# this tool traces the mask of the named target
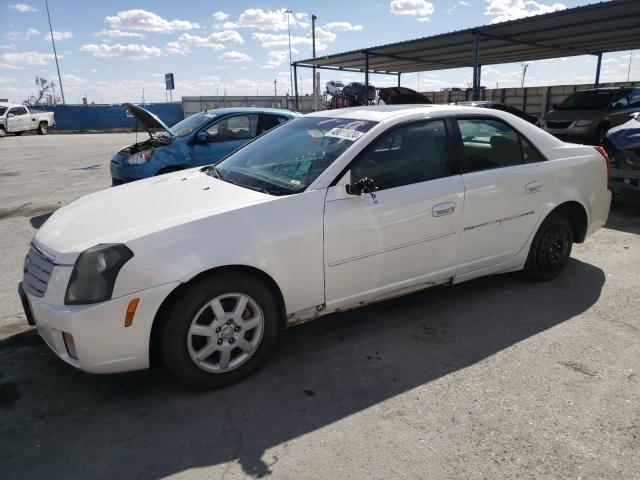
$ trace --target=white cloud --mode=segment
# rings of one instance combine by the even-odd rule
[[[166,45],[165,49],[168,54],[187,54],[191,52],[191,51],[186,45],[179,42],[170,42]]]
[[[330,30],[343,31],[361,31],[363,27],[357,24],[352,24],[349,22],[339,21],[341,22],[330,22],[326,24],[326,28]]]
[[[78,86],[83,85],[87,83],[87,80],[72,74],[65,74],[67,75],[62,75],[62,79],[64,83],[64,86]]]
[[[450,15],[454,13],[458,8],[463,7],[470,7],[471,5],[472,4],[467,1],[463,0],[458,0],[460,1],[455,2],[451,7],[446,10],[446,13]]]
[[[37,29],[33,28],[29,28],[24,31],[9,31],[6,35],[9,40],[28,40],[35,36],[40,35],[40,33]]]
[[[262,30],[285,30],[288,28],[287,23],[287,16],[284,8],[273,11],[271,10],[263,10],[260,8],[251,8],[246,10],[238,17],[237,26],[245,28],[254,28]],[[296,25],[298,21],[295,15],[291,18],[292,27]]]
[[[167,53],[172,54],[187,54],[191,52],[191,48],[210,48],[216,50],[224,49],[227,44],[244,44],[244,39],[237,31],[228,30],[219,32],[215,32],[206,37],[185,33],[180,36],[177,41],[169,42],[166,46]]]
[[[255,32],[251,35],[253,39],[261,43],[263,47],[268,48],[276,46],[288,46],[289,38],[287,34],[273,34],[267,33]],[[292,35],[291,38],[291,44],[294,45],[304,44],[311,45],[312,41],[311,37],[296,36]]]
[[[63,32],[53,31],[53,37],[56,42],[61,41],[63,41],[69,39],[73,37],[73,33],[71,32]],[[42,38],[46,41],[50,41],[51,39],[51,35],[52,34],[48,33]]]
[[[177,42],[169,42],[172,44],[176,43],[184,47],[182,53],[189,53],[190,51],[189,47],[204,48],[211,48],[217,50],[224,49],[224,45],[220,43],[214,41],[209,37],[205,37],[184,33],[179,37]]]
[[[197,23],[184,20],[167,20],[152,12],[141,9],[131,9],[133,10],[121,11],[115,16],[109,16],[105,18],[105,22],[109,25],[111,29],[128,30],[138,30],[161,33],[169,33],[180,30],[188,30],[201,28]]]
[[[14,69],[23,68],[27,66],[32,66],[47,65],[49,61],[54,58],[54,54],[45,53],[41,53],[33,51],[28,52],[12,53],[4,54],[0,54],[0,67]],[[57,56],[61,58],[61,55]]]
[[[251,61],[251,57],[243,53],[236,51],[231,51],[223,54],[218,58],[235,63],[240,62],[244,62]]]
[[[390,4],[390,12],[397,15],[409,15],[418,17],[418,21],[424,22],[429,20],[429,16],[434,13],[434,8],[433,4],[424,0],[393,0]]]
[[[229,16],[230,15],[226,13],[221,11],[217,11],[212,15],[214,19],[220,22],[224,22],[224,21],[228,20]]]
[[[103,36],[113,38],[118,38],[125,37],[142,39],[146,38],[144,34],[136,32],[128,32],[117,29],[104,29],[94,35],[97,36]]]
[[[496,23],[534,15],[543,14],[568,8],[564,4],[560,3],[547,4],[538,2],[533,0],[485,0],[487,4],[485,15],[494,16],[491,23]]]
[[[224,30],[224,31],[212,33],[208,38],[220,43],[225,44],[243,44],[244,40],[242,36],[236,31],[232,30]]]
[[[0,49],[13,50],[17,47],[16,46],[15,44],[7,44],[5,45],[0,45]]]
[[[263,66],[263,68],[275,68],[279,66],[283,63],[288,59],[288,51],[284,50],[277,51],[273,50],[268,52],[266,62]]]
[[[17,3],[19,4],[14,4],[7,6],[12,10],[22,12],[37,12],[36,8],[30,5],[21,3]]]
[[[136,44],[120,45],[122,44],[109,45],[103,43],[99,45],[93,44],[87,44],[80,47],[80,51],[88,53],[97,58],[111,58],[131,60],[141,60],[159,57],[162,55],[162,51],[156,47],[150,47],[143,44]]]
[[[333,42],[338,37],[335,33],[325,30],[321,28],[316,28],[316,39],[319,40],[324,40],[328,42]]]
[[[98,71],[99,70],[92,68],[88,70],[93,73],[98,73]]]

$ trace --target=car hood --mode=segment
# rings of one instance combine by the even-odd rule
[[[197,169],[191,169],[135,182],[87,195],[58,210],[47,220],[34,237],[34,243],[45,251],[55,256],[57,264],[73,264],[79,253],[95,245],[105,243],[125,243],[138,238],[185,224],[202,218],[229,212],[277,198],[219,180],[209,176]]]
[[[602,111],[598,110],[553,110],[544,115],[544,120],[560,121],[565,120],[596,120],[602,117]]]
[[[130,103],[124,103],[123,106],[128,113],[142,123],[151,137],[152,135],[152,131],[160,129],[165,131],[173,137],[175,136],[174,132],[154,114],[143,108]]]
[[[631,119],[618,127],[611,128],[606,134],[606,136],[616,148],[620,150],[633,149],[640,149],[640,121],[635,119]]]

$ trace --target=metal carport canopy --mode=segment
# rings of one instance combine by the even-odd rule
[[[364,72],[368,84],[368,73],[384,73],[398,75],[402,73],[427,71],[476,66],[474,78],[474,95],[479,90],[480,66],[590,54],[600,56],[604,52],[628,50],[640,48],[640,0],[617,0],[583,6],[506,22],[472,28],[443,34],[293,62],[293,67],[310,67]]]

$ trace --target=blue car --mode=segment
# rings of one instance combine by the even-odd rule
[[[138,106],[127,103],[123,105],[129,114],[137,119],[146,129],[150,138],[126,147],[117,152],[111,160],[110,169],[113,186],[141,179],[189,168],[217,163],[230,153],[259,135],[276,126],[300,115],[292,111],[264,108],[229,108],[217,109],[199,113],[189,117],[169,128],[154,114]]]

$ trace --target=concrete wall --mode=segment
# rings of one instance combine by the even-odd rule
[[[31,107],[34,111],[41,110],[54,112],[56,124],[54,130],[103,130],[129,128],[134,129],[136,125],[135,119],[127,116],[121,104],[111,105],[63,105],[39,107]],[[162,103],[160,104],[145,104],[141,106],[155,114],[167,125],[171,126],[183,119],[182,105],[178,103]]]
[[[225,97],[219,96],[186,96],[182,98],[182,104],[185,117],[189,116],[202,111],[218,108],[233,107],[246,107],[277,108],[295,110],[295,103],[294,97],[280,96],[276,97],[272,96],[229,96]],[[313,111],[313,98],[309,96],[301,96],[299,99],[299,111],[302,113],[308,113]],[[319,109],[321,109],[322,101],[319,97],[318,102]]]
[[[491,89],[481,90],[481,99],[496,101],[517,107],[527,113],[539,116],[550,110],[552,105],[560,102],[575,91],[593,88],[594,84],[583,84],[579,85],[565,85],[538,87]],[[422,92],[426,97],[434,103],[454,103],[460,101],[471,100],[471,91],[437,91],[433,92]],[[604,84],[600,86],[607,87],[630,86],[640,86],[640,82],[621,82]]]

